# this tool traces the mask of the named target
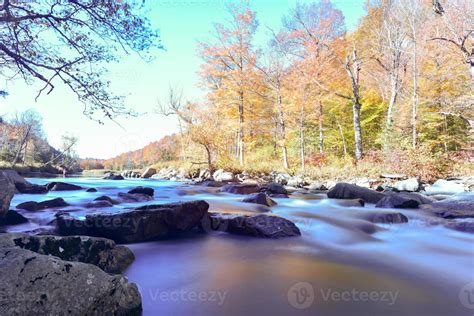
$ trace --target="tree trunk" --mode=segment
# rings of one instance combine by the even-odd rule
[[[281,95],[278,95],[278,105],[279,121],[281,132],[282,149],[283,155],[283,164],[285,169],[289,168],[288,156],[286,142],[286,125],[284,117],[283,108],[283,104]]]
[[[304,106],[301,107],[300,126],[300,150],[301,168],[303,172],[305,169],[305,140],[304,127],[305,123],[304,118]]]
[[[418,81],[417,48],[416,35],[416,31],[413,32],[414,40],[414,47],[413,52],[414,50],[413,63],[413,85],[412,108],[412,148],[415,149],[417,145],[417,120],[418,98]]]
[[[339,130],[339,131],[341,138],[343,146],[343,150],[344,156],[347,156],[347,146],[346,141],[341,124],[336,120]]]
[[[353,122],[354,126],[355,148],[355,152],[356,160],[360,160],[362,157],[363,153],[362,140],[362,136],[360,118],[360,114],[361,106],[359,102],[359,100],[354,100],[353,109]]]
[[[239,93],[239,97],[240,101],[239,106],[239,129],[238,142],[239,162],[242,167],[244,164],[244,149],[245,151],[244,144],[244,92],[241,90]]]
[[[27,125],[26,130],[22,138],[19,146],[17,150],[16,154],[12,163],[12,166],[15,166],[18,161],[23,148],[29,137],[30,132],[32,127]]]
[[[323,120],[323,106],[321,101],[319,101],[319,151],[322,156],[324,153],[324,139]]]
[[[387,153],[390,149],[393,123],[393,113],[395,105],[397,100],[398,94],[398,75],[393,72],[390,76],[390,96],[387,113],[386,121],[384,147],[384,148]],[[398,70],[393,70],[396,71]]]

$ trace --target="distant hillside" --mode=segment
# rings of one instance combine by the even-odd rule
[[[157,162],[174,160],[178,157],[179,149],[178,137],[175,134],[170,136],[166,136],[159,140],[151,143],[144,147],[138,150],[123,153],[113,158],[104,160],[89,158],[81,160],[81,168],[85,170],[98,169],[124,170],[127,169],[137,169],[144,168]]]

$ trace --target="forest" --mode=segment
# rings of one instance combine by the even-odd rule
[[[371,0],[366,2],[366,13],[354,31],[347,31],[343,14],[328,0],[297,5],[289,9],[278,30],[267,29],[268,44],[264,47],[255,46],[255,34],[260,26],[257,14],[246,1],[228,5],[227,16],[216,22],[214,29],[208,40],[199,41],[195,50],[202,57],[199,86],[207,91],[205,100],[198,102],[187,99],[179,86],[170,86],[167,98],[159,101],[157,112],[167,117],[177,117],[179,132],[141,150],[124,154],[104,162],[105,167],[119,169],[141,168],[152,164],[190,167],[206,163],[210,169],[219,168],[260,171],[285,170],[317,176],[350,173],[361,174],[365,173],[396,172],[430,179],[449,174],[470,172],[473,160],[474,94],[473,6],[469,0],[444,1],[408,0]]]

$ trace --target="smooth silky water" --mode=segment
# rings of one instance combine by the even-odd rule
[[[404,224],[373,224],[366,220],[368,213],[383,211],[370,205],[363,207],[349,207],[340,205],[337,200],[327,199],[324,194],[294,196],[289,199],[275,199],[279,205],[271,208],[272,213],[293,221],[300,229],[303,236],[273,240],[231,235],[220,232],[195,234],[180,238],[128,245],[137,258],[124,274],[137,284],[142,295],[144,315],[449,315],[474,315],[474,272],[474,235],[448,229],[432,216],[420,210],[388,210],[404,213],[410,220]],[[123,209],[151,203],[164,203],[202,199],[210,203],[210,211],[259,213],[259,206],[240,202],[243,196],[217,192],[217,189],[168,181],[146,180],[132,180],[114,181],[84,178],[70,178],[58,180],[98,189],[95,194],[82,191],[50,192],[45,195],[16,194],[12,202],[12,208],[24,201],[40,201],[61,196],[72,206],[60,209],[70,210],[72,215],[80,217],[89,212],[119,212]],[[86,211],[76,209],[102,195],[113,197],[138,185],[154,187],[156,201],[144,203],[123,203],[112,208]],[[29,224],[7,227],[8,231],[27,231],[48,226],[57,209],[34,212],[19,211],[30,220]],[[44,184],[58,179],[27,179],[35,184]]]

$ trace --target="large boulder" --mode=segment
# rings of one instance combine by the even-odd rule
[[[222,169],[219,169],[213,173],[213,178],[215,181],[222,182],[230,182],[235,181],[235,177],[233,173],[231,172],[227,172]]]
[[[219,214],[220,213],[213,213],[205,217],[202,223],[202,227],[207,231],[217,230],[226,232],[231,234],[251,236],[251,237],[274,238],[300,236],[301,233],[297,226],[292,222],[281,217],[265,215],[254,215],[250,216],[246,215],[239,216]]]
[[[15,186],[14,185],[5,174],[1,171],[0,172],[0,218],[5,217],[8,211],[9,211],[10,203],[14,195],[15,190]]]
[[[425,205],[424,204],[423,209],[431,211],[436,215],[443,218],[448,219],[470,218],[474,218],[474,196],[473,192],[468,194],[463,194],[432,203],[433,204]]]
[[[19,209],[30,211],[36,211],[50,208],[65,207],[70,205],[63,200],[65,199],[60,198],[57,198],[40,202],[31,201],[21,203],[15,207]]]
[[[209,207],[208,203],[204,201],[194,201],[190,202],[176,203],[158,205],[148,205],[124,212],[120,213],[87,214],[84,219],[75,218],[66,213],[58,214],[56,218],[56,223],[58,230],[61,235],[84,235],[108,238],[120,243],[132,243],[145,241],[178,235],[192,230],[199,225],[202,218],[207,212]]]
[[[50,182],[52,183],[48,183],[46,186],[49,191],[68,191],[80,190],[84,189],[80,186],[73,184],[61,182]]]
[[[240,184],[230,184],[223,186],[220,190],[220,192],[223,192],[237,194],[250,194],[259,192],[260,189],[258,184],[250,183],[244,183]]]
[[[142,310],[140,294],[136,285],[128,282],[124,276],[108,274],[94,265],[77,262],[65,261],[53,256],[42,255],[25,249],[15,248],[0,248],[0,274],[2,278],[2,285],[0,289],[0,315],[136,315],[140,315]]]
[[[329,198],[338,199],[362,199],[368,203],[376,203],[384,197],[384,194],[367,188],[360,187],[356,185],[347,183],[339,183],[329,190],[327,194]]]
[[[421,184],[417,178],[411,178],[409,179],[397,182],[393,187],[399,191],[418,192],[421,188]]]
[[[17,247],[45,255],[51,255],[67,261],[81,262],[96,265],[106,272],[116,274],[121,273],[133,262],[135,258],[131,250],[124,246],[118,246],[111,240],[102,238],[83,236],[65,236],[67,237],[42,235],[38,236],[33,236],[21,233],[8,233],[6,234],[0,234],[0,248],[6,248]]]
[[[155,168],[150,167],[146,169],[141,176],[143,178],[149,178],[153,176],[157,172]]]
[[[136,187],[128,191],[129,194],[142,194],[147,195],[153,197],[154,195],[154,190],[153,188],[138,186],[140,187]]]
[[[436,194],[451,195],[458,194],[462,193],[466,191],[465,188],[464,184],[456,181],[449,181],[441,179],[437,180],[434,184],[430,186],[425,188],[425,193],[429,195],[438,195]]]
[[[13,183],[18,193],[33,194],[44,194],[48,192],[48,190],[45,186],[33,184],[27,181],[14,170],[3,170],[3,172],[8,179]]]
[[[243,199],[242,202],[248,203],[252,203],[257,204],[268,206],[270,207],[276,205],[277,203],[273,200],[265,193],[255,193]]]

